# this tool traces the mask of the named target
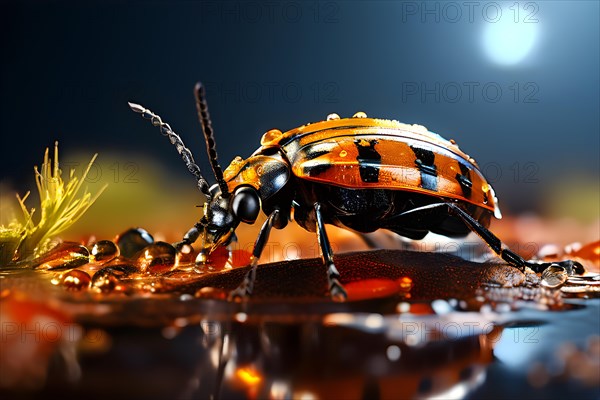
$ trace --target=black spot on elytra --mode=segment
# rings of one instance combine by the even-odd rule
[[[359,162],[359,172],[363,182],[379,182],[379,175],[381,160],[381,156],[374,147],[378,142],[374,139],[372,140],[358,139],[354,141],[358,151],[357,161]]]
[[[329,161],[324,161],[321,163],[303,166],[303,174],[309,176],[316,176],[326,171],[333,166]],[[313,147],[308,147],[304,152],[303,158],[307,160],[313,160],[321,156],[329,154],[331,152],[328,150],[317,150]]]
[[[312,177],[319,175],[323,173],[332,167],[332,163],[321,163],[323,164],[318,164],[314,165],[306,166],[303,167],[303,174],[307,176],[314,176]]]
[[[306,151],[304,157],[304,158],[308,160],[312,160],[319,157],[330,153],[330,151],[328,150],[316,150],[313,148],[309,147]]]
[[[471,197],[472,191],[471,170],[465,165],[461,163],[458,163],[460,168],[461,172],[456,174],[456,178],[460,185],[462,190],[463,194],[467,199]]]
[[[421,172],[421,187],[428,190],[437,191],[437,169],[435,163],[435,155],[433,151],[415,146],[410,146],[416,157],[415,164]]]

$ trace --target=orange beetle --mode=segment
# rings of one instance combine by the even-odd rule
[[[479,169],[474,159],[462,152],[453,141],[449,141],[419,125],[408,125],[396,121],[368,118],[361,111],[349,119],[331,113],[325,121],[304,125],[284,133],[274,129],[264,134],[259,148],[247,159],[236,157],[224,172],[219,165],[203,85],[197,84],[195,90],[199,118],[204,131],[209,158],[217,183],[210,187],[179,136],[157,115],[140,105],[129,103],[131,109],[152,122],[176,147],[190,171],[196,176],[199,188],[206,197],[203,218],[189,230],[178,245],[190,244],[202,237],[201,262],[215,248],[229,244],[239,223],[254,223],[261,209],[267,216],[254,246],[250,270],[239,287],[230,294],[230,299],[245,299],[252,293],[258,261],[272,228],[282,229],[292,219],[308,231],[316,232],[328,278],[330,295],[334,301],[346,300],[346,293],[340,281],[324,225],[331,224],[361,232],[370,232],[383,228],[412,239],[421,239],[429,232],[455,237],[463,237],[473,230],[505,261],[522,270],[526,267],[541,271],[553,264],[528,261],[506,248],[499,239],[487,229],[492,216],[501,217],[494,191]],[[579,263],[568,260],[553,265],[565,268],[569,274],[584,270]]]

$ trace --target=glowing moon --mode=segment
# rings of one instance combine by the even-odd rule
[[[530,21],[523,21],[523,18],[515,22],[514,14],[507,9],[503,7],[501,16],[496,22],[487,22],[483,35],[483,44],[485,51],[492,61],[502,65],[514,65],[524,60],[534,47],[538,37],[539,23]]]

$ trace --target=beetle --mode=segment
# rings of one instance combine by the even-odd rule
[[[190,151],[172,128],[153,112],[138,104],[128,103],[131,109],[160,129],[176,148],[206,198],[203,216],[176,245],[192,244],[201,237],[200,261],[206,261],[206,257],[219,246],[227,246],[234,237],[234,232],[240,223],[254,224],[261,210],[267,215],[253,247],[249,270],[240,285],[230,293],[230,300],[245,300],[252,294],[258,261],[273,228],[282,229],[292,220],[317,236],[328,281],[329,292],[333,301],[344,301],[347,296],[340,279],[324,225],[329,224],[364,233],[384,228],[411,239],[421,239],[429,232],[455,237],[463,237],[472,231],[479,235],[501,259],[522,271],[529,267],[538,273],[552,265],[564,268],[570,274],[583,272],[581,264],[570,260],[554,263],[527,261],[504,245],[488,228],[492,217],[502,218],[495,192],[480,170],[475,160],[460,149],[454,140],[449,141],[419,125],[409,125],[393,120],[368,118],[364,112],[358,112],[351,118],[342,118],[332,113],[323,121],[304,125],[284,133],[276,129],[270,130],[263,135],[258,149],[247,160],[237,156],[224,171],[220,167],[203,85],[198,83],[194,90],[198,114],[204,135],[210,164],[217,182],[211,187],[202,174]]]

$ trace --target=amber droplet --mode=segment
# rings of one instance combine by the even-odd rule
[[[281,137],[282,133],[280,130],[276,129],[271,129],[264,134],[261,139],[261,145],[265,145],[270,142],[277,139],[277,138]]]
[[[60,283],[66,290],[73,291],[79,291],[84,290],[89,288],[91,283],[91,278],[86,272],[75,269],[67,272],[62,275]]]
[[[75,268],[89,262],[89,252],[86,247],[75,242],[63,242],[56,246],[47,253],[33,261],[31,266],[35,269],[48,270],[62,270]]]
[[[154,242],[153,237],[145,230],[141,228],[132,228],[119,235],[116,240],[116,243],[120,250],[120,254],[126,257],[132,257],[141,250]]]
[[[200,253],[196,261],[198,265],[196,269],[200,272],[204,273],[207,272],[218,272],[227,269],[231,269],[231,265],[228,265],[228,261],[231,256],[231,251],[226,247],[217,247],[208,257],[204,262],[202,262]]]
[[[90,260],[93,262],[107,261],[119,256],[120,252],[118,246],[113,242],[109,240],[102,240],[95,243],[92,247],[90,253]]]
[[[109,267],[100,270],[93,275],[91,284],[93,288],[97,289],[104,293],[115,291],[121,288],[120,279],[124,274],[117,269]]]
[[[192,264],[194,264],[195,258],[196,256],[194,248],[188,244],[184,244],[177,250],[176,255],[176,260],[175,264],[178,266]]]
[[[148,246],[138,253],[136,259],[136,263],[142,272],[147,272],[153,274],[161,274],[169,271],[175,266],[176,253],[176,249],[169,243],[159,241]]]
[[[211,299],[224,300],[228,298],[228,294],[225,290],[217,288],[211,287],[204,287],[199,289],[195,292],[194,297],[199,298]]]
[[[252,253],[246,250],[241,249],[231,250],[230,265],[233,267],[241,267],[250,265],[251,260],[252,256]]]

